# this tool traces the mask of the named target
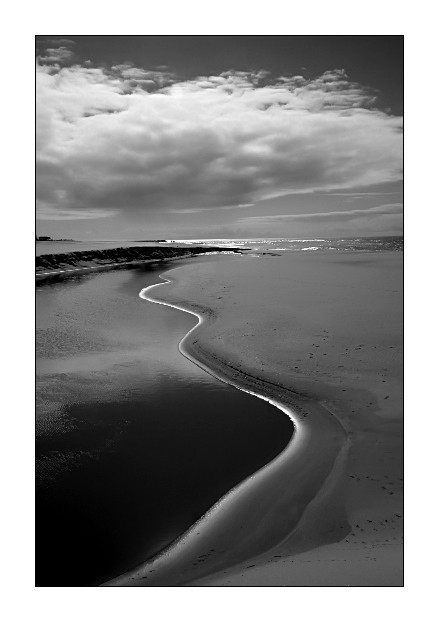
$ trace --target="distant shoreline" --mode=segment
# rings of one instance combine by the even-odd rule
[[[178,247],[174,246],[160,247],[123,247],[112,249],[84,251],[76,251],[69,253],[50,254],[37,256],[35,264],[36,272],[35,277],[39,281],[53,277],[68,276],[74,273],[80,273],[92,270],[102,270],[157,261],[173,260],[181,258],[214,253],[241,253],[242,249],[218,247]]]

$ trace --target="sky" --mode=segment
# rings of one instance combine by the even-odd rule
[[[49,35],[36,37],[36,195],[37,235],[84,240],[113,240],[281,237],[298,238],[402,235],[402,174],[403,36],[93,36]]]

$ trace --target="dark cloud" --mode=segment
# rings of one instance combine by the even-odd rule
[[[64,46],[71,47],[76,45],[76,42],[74,40],[66,38],[56,38],[52,39],[48,39],[43,41],[44,46],[54,46],[52,47]]]

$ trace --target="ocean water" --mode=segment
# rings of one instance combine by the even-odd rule
[[[83,250],[103,250],[121,247],[133,246],[182,245],[200,245],[250,248],[256,252],[297,251],[315,251],[319,250],[346,251],[367,251],[374,252],[390,250],[403,251],[403,236],[396,237],[323,239],[323,238],[298,239],[286,238],[256,238],[206,239],[168,240],[162,243],[152,242],[119,241],[75,242],[59,242],[55,241],[49,242],[37,242],[36,247],[36,255],[64,253]]]
[[[135,567],[171,543],[231,488],[278,455],[290,440],[293,429],[290,419],[274,406],[218,381],[180,354],[177,344],[197,320],[184,312],[143,300],[138,296],[141,289],[160,281],[158,274],[166,269],[166,264],[160,264],[54,279],[37,287],[36,535],[36,580],[38,586],[83,586],[99,584]],[[190,262],[222,259],[202,258]]]
[[[282,238],[247,238],[243,239],[235,238],[231,239],[187,240],[175,240],[175,242],[197,245],[232,246],[250,248],[254,251],[260,252],[301,251],[366,251],[370,252],[391,251],[403,251],[403,236],[394,236],[392,237],[383,237],[371,238],[367,237],[359,238],[338,238],[334,239],[326,238],[312,238],[304,239]]]

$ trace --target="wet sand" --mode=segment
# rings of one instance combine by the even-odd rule
[[[269,397],[289,411],[296,424],[296,434],[280,456],[228,495],[166,554],[109,584],[114,585],[208,585],[212,586],[331,585],[402,585],[403,452],[402,403],[402,253],[353,253],[309,252],[257,257],[227,257],[216,263],[207,262],[173,269],[164,276],[172,282],[154,289],[153,298],[199,313],[206,321],[189,335],[182,347],[186,354],[218,376],[242,388]]]

